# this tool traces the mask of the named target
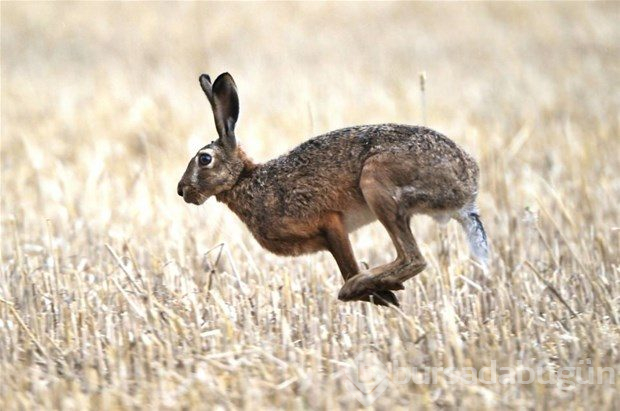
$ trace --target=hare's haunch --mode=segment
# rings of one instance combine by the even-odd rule
[[[296,255],[328,249],[334,257],[346,282],[339,293],[339,299],[372,301],[377,304],[399,304],[392,290],[403,290],[403,282],[423,271],[426,265],[410,229],[409,222],[413,214],[423,213],[444,221],[455,218],[466,231],[472,252],[484,264],[488,255],[487,239],[475,205],[479,171],[475,160],[448,138],[428,128],[393,124],[357,126],[335,131],[308,140],[287,154],[262,164],[253,163],[237,144],[234,131],[239,112],[239,102],[235,82],[228,73],[223,73],[212,83],[208,75],[200,75],[200,84],[212,107],[219,138],[201,149],[191,160],[177,187],[177,192],[186,202],[199,205],[212,195],[224,203],[246,224],[258,242],[269,251],[282,255]],[[397,257],[394,262],[366,271],[360,271],[348,237],[349,232],[378,219],[387,230],[396,248]]]

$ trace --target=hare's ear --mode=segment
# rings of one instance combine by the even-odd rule
[[[222,73],[212,85],[209,75],[203,74],[199,77],[200,84],[208,99],[212,107],[217,131],[220,138],[226,148],[234,149],[236,145],[234,130],[239,114],[239,102],[236,85],[232,77],[229,73]]]

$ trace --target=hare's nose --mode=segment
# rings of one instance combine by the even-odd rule
[[[183,188],[184,188],[182,183],[180,181],[177,187],[177,194],[182,197],[183,197]]]

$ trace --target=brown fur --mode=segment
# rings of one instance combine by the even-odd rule
[[[402,289],[402,282],[423,270],[425,264],[409,228],[409,218],[416,213],[452,213],[474,203],[477,191],[478,167],[473,159],[448,138],[428,128],[393,124],[350,127],[310,139],[286,154],[263,164],[256,164],[249,159],[241,148],[231,142],[230,136],[220,134],[220,139],[204,147],[214,153],[213,168],[200,167],[196,158],[192,159],[179,185],[179,193],[186,201],[200,204],[212,195],[225,204],[244,222],[263,248],[280,255],[296,255],[328,249],[334,256],[346,282],[338,297],[344,300],[357,299],[368,300],[371,294],[376,303],[398,303],[391,290]],[[394,263],[360,274],[348,237],[349,232],[378,218],[389,232],[397,250],[398,257]],[[198,175],[197,181],[191,182],[193,175]],[[215,117],[219,115],[214,106]]]

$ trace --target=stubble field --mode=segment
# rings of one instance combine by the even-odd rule
[[[377,409],[497,408],[619,409],[620,337],[620,10],[619,3],[527,4],[312,4],[1,3],[1,160],[0,403],[3,409],[232,409],[355,409],[367,404]],[[470,261],[464,236],[454,221],[443,229],[427,217],[414,218],[412,226],[430,267],[399,291],[400,309],[337,301],[342,280],[335,263],[326,252],[297,258],[278,258],[261,249],[237,218],[213,198],[201,207],[185,204],[176,194],[176,184],[192,154],[216,136],[208,103],[198,85],[199,73],[231,72],[237,81],[242,106],[236,136],[256,162],[279,155],[312,136],[348,125],[390,122],[427,125],[451,137],[477,158],[481,167],[480,209],[493,250],[488,273]],[[372,265],[388,262],[395,256],[388,235],[378,223],[352,234],[357,259]],[[355,374],[381,386],[364,397],[353,382]],[[426,94],[420,95],[419,72],[426,72]],[[541,374],[528,384],[527,369]],[[353,361],[362,352],[371,364]]]

